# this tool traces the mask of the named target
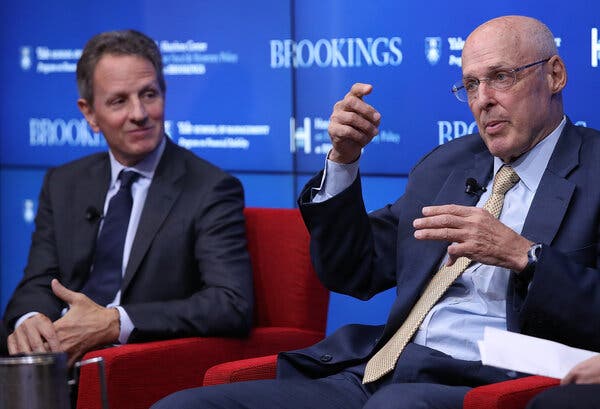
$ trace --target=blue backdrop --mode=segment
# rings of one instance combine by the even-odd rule
[[[107,147],[101,135],[92,133],[76,107],[75,64],[86,41],[97,32],[126,28],[140,29],[156,40],[163,54],[167,84],[166,129],[174,141],[240,177],[246,190],[248,206],[293,207],[301,186],[322,166],[330,145],[326,130],[331,109],[355,81],[373,83],[374,91],[367,98],[383,115],[379,136],[366,148],[361,163],[366,206],[370,211],[390,202],[402,194],[410,168],[423,154],[440,144],[476,130],[467,105],[459,103],[450,92],[450,85],[460,78],[460,55],[466,35],[481,22],[501,14],[526,14],[548,23],[570,74],[564,97],[569,117],[580,124],[600,128],[595,100],[600,89],[600,7],[595,0],[555,2],[508,0],[501,5],[464,0],[415,2],[390,0],[353,1],[345,0],[237,0],[105,1],[100,4],[69,0],[58,1],[24,0],[3,5],[0,24],[2,94],[0,108],[0,302],[2,312],[25,266],[39,189],[46,169]],[[347,322],[383,323],[394,294],[389,291],[365,303],[337,295],[332,295],[328,332]]]

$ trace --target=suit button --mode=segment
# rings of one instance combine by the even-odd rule
[[[322,362],[330,362],[333,358],[332,356],[328,354],[325,354],[321,356],[320,359]]]

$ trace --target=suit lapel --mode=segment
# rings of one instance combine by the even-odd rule
[[[475,155],[475,159],[472,167],[464,168],[459,168],[452,170],[445,183],[435,199],[433,205],[441,205],[454,204],[464,206],[475,206],[479,200],[478,196],[466,193],[466,180],[473,177],[481,186],[486,186],[491,176],[493,167],[493,159],[486,150]],[[429,281],[429,277],[437,271],[437,264],[445,254],[447,247],[450,243],[438,241],[425,241],[423,242],[418,242],[422,247],[418,249],[418,254],[423,254],[432,255],[431,257],[421,258],[411,258],[417,259],[412,271],[430,271],[431,275],[416,275],[422,279],[419,288],[423,286]]]
[[[406,317],[410,308],[416,301],[430,279],[437,271],[438,265],[445,253],[449,242],[428,240],[424,241],[413,240],[409,253],[413,255],[405,258],[405,262],[402,268],[403,272],[397,285],[399,295],[395,301],[390,318],[386,327],[386,333],[395,331]],[[467,178],[475,178],[481,186],[486,186],[492,175],[493,165],[493,158],[486,149],[474,154],[474,160],[467,159],[463,162],[473,164],[467,168],[458,166],[450,171],[449,175],[436,197],[433,203],[426,205],[441,205],[454,204],[466,206],[475,206],[479,199],[476,195],[465,193],[466,183]],[[414,254],[426,255],[426,257],[414,257]],[[405,293],[403,289],[410,289],[411,293]],[[411,298],[410,302],[406,301]]]
[[[96,209],[99,213],[103,213],[104,202],[110,181],[110,165],[107,153],[81,174],[73,193],[73,199],[68,205],[71,210],[67,213],[71,215],[75,222],[70,224],[71,230],[69,235],[72,239],[70,257],[78,264],[83,260],[83,264],[77,265],[63,272],[75,271],[74,280],[81,281],[81,285],[87,280],[93,259],[96,240],[101,219],[89,219],[88,213],[90,208]]]
[[[474,155],[473,167],[453,169],[446,182],[436,197],[433,205],[455,204],[467,206],[475,206],[479,198],[472,194],[466,193],[466,180],[469,178],[475,178],[480,185],[485,186],[491,177],[491,173],[493,168],[493,158],[486,152],[480,152]]]
[[[165,150],[157,168],[150,186],[130,254],[128,264],[126,268],[122,290],[125,295],[128,286],[137,272],[142,261],[158,231],[171,210],[173,205],[181,193],[183,186],[181,179],[185,174],[185,165],[183,161],[176,157],[176,148],[171,141],[167,140]]]
[[[563,220],[576,186],[566,178],[571,171],[579,165],[579,153],[582,142],[580,135],[574,131],[574,125],[568,119],[541,180],[524,224],[522,235],[535,242],[540,242],[546,244],[551,244]]]

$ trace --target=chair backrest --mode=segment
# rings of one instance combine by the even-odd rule
[[[248,246],[253,268],[255,304],[254,318],[256,327],[273,326],[302,328],[325,332],[327,316],[329,293],[319,281],[312,266],[309,248],[309,236],[298,209],[245,208],[245,212]]]

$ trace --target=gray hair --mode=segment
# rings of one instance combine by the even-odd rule
[[[133,30],[121,30],[101,33],[94,36],[87,43],[77,64],[76,76],[78,89],[80,97],[93,104],[93,77],[94,71],[100,59],[106,54],[117,55],[129,55],[142,57],[150,62],[153,66],[155,70],[160,89],[163,93],[167,90],[164,78],[162,58],[158,46],[151,38],[140,32]]]

